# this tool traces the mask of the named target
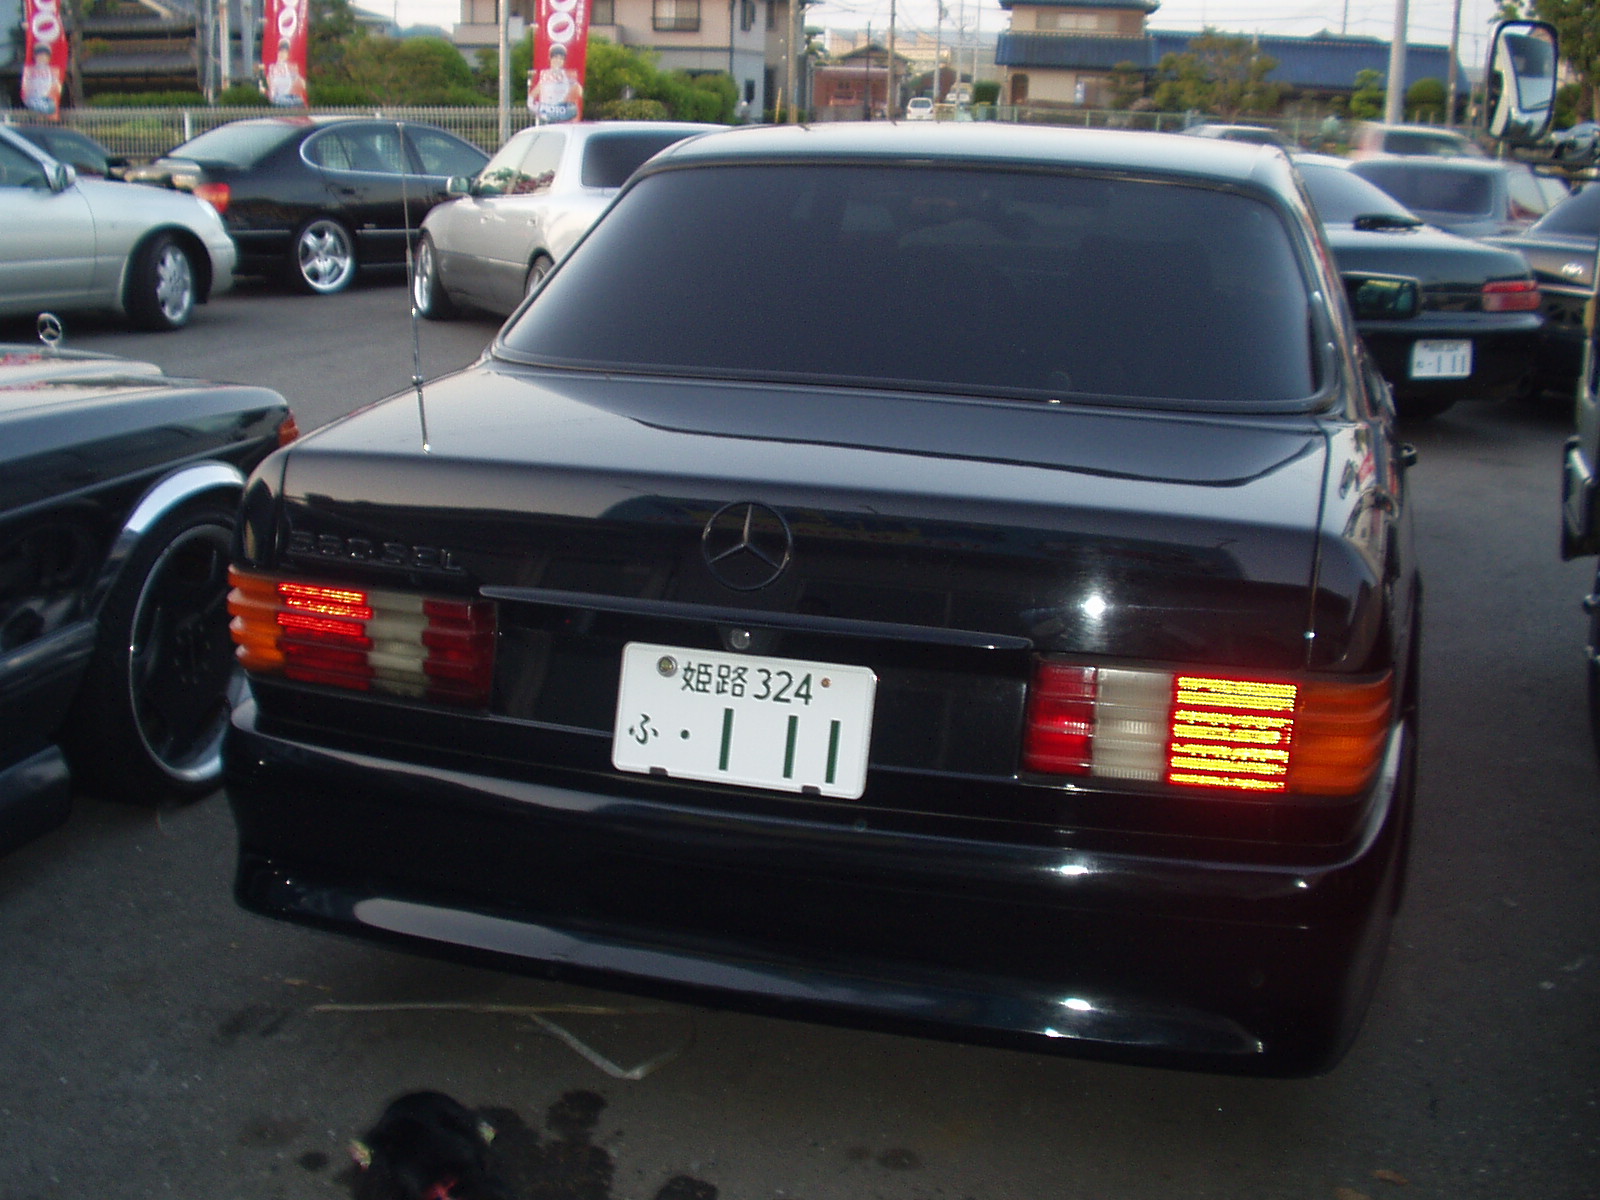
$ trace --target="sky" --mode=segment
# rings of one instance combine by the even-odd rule
[[[1148,21],[1151,29],[1196,30],[1210,26],[1226,32],[1305,36],[1327,29],[1389,40],[1394,32],[1396,0],[1164,0]],[[860,30],[870,22],[875,30],[887,30],[891,0],[823,0],[807,8],[807,24]],[[1456,0],[1408,0],[1407,39],[1413,43],[1449,45]],[[1488,24],[1497,6],[1494,0],[1460,0],[1460,53],[1463,62],[1475,63],[1486,53]],[[944,30],[958,26],[990,33],[1006,28],[1010,17],[995,0],[943,0],[946,12]],[[454,25],[460,10],[459,0],[357,0],[378,12],[393,6],[403,24]],[[896,28],[933,30],[938,0],[894,0]]]

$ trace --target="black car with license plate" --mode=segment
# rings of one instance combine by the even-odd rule
[[[479,364],[327,426],[266,460],[246,488],[230,604],[253,699],[236,709],[224,759],[239,840],[235,895],[246,908],[291,922],[522,971],[799,1017],[1060,1053],[1267,1075],[1318,1072],[1340,1059],[1367,1006],[1401,888],[1412,808],[1420,605],[1404,468],[1387,387],[1371,364],[1293,167],[1278,150],[1188,137],[973,124],[880,124],[735,129],[683,142],[651,160],[509,321]],[[1415,305],[1415,281],[1376,278],[1350,291],[1360,302]],[[951,288],[982,302],[950,309]]]
[[[235,120],[197,135],[152,162],[129,169],[128,180],[189,191],[212,203],[237,245],[241,273],[281,275],[298,289],[321,296],[344,290],[364,265],[404,263],[408,244],[431,207],[446,199],[450,177],[477,174],[489,156],[475,145],[435,126],[377,118],[279,116]]]
[[[1542,336],[1539,289],[1525,261],[1512,252],[1430,226],[1338,158],[1300,154],[1295,160],[1341,272],[1390,274],[1416,278],[1422,285],[1422,311],[1404,319],[1370,318],[1357,322],[1365,342],[1392,386],[1401,418],[1420,419],[1436,415],[1458,400],[1504,400],[1528,386]]]
[[[214,791],[221,773],[221,743],[230,705],[244,689],[226,629],[227,563],[237,505],[246,474],[293,433],[283,397],[266,389],[168,378],[151,364],[58,349],[0,344],[0,851],[9,850],[66,819],[74,785],[94,787],[112,799],[157,802]]]

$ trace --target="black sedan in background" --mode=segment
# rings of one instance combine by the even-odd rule
[[[219,781],[222,732],[244,683],[232,660],[225,603],[227,561],[244,474],[290,437],[294,428],[282,397],[265,389],[166,378],[151,364],[35,346],[0,345],[0,853],[64,821],[73,785],[96,787],[112,799],[154,802],[211,791]]]
[[[13,132],[39,147],[58,161],[72,165],[79,175],[106,178],[124,178],[131,164],[127,157],[115,153],[81,132],[59,125],[26,124],[12,127]]]
[[[1419,599],[1402,444],[1290,161],[1277,150],[1194,137],[981,124],[875,122],[731,129],[678,143],[646,164],[471,368],[322,428],[266,461],[246,489],[230,609],[254,700],[237,709],[224,758],[239,837],[236,895],[247,908],[292,922],[537,973],[807,1017],[1061,1053],[1255,1073],[1315,1073],[1340,1059],[1367,1006],[1400,892],[1413,800]],[[942,279],[984,298],[953,319]],[[1386,297],[1415,305],[1412,280]]]
[[[1532,269],[1540,287],[1545,328],[1536,360],[1534,387],[1570,396],[1575,393],[1582,356],[1585,308],[1595,294],[1596,245],[1600,235],[1600,186],[1590,184],[1575,193],[1523,233],[1490,239],[1496,245],[1519,252]]]
[[[1422,283],[1422,312],[1409,319],[1366,319],[1358,322],[1363,337],[1393,389],[1401,417],[1419,420],[1436,415],[1458,400],[1504,399],[1524,388],[1532,370],[1540,339],[1539,292],[1526,263],[1517,254],[1429,226],[1338,158],[1302,154],[1295,159],[1341,271],[1414,277]]]
[[[445,130],[426,125],[365,118],[262,117],[231,122],[196,136],[150,164],[130,169],[128,179],[191,191],[216,207],[238,247],[241,273],[279,273],[307,293],[332,294],[348,286],[360,265],[404,262],[408,236],[414,236],[429,208],[446,198],[450,177],[476,174],[489,159],[482,150]]]

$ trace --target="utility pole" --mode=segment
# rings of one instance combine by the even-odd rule
[[[1461,11],[1461,0],[1454,0],[1448,74],[1445,125],[1453,129],[1456,123],[1457,79],[1459,72],[1459,50]]]
[[[888,83],[886,101],[887,115],[892,119],[897,115],[898,109],[895,75],[896,47],[896,0],[890,0],[890,8],[887,57]]]
[[[1408,0],[1395,0],[1394,34],[1390,50],[1384,121],[1391,124],[1403,122],[1404,116],[1405,68],[1407,45]]]
[[[499,78],[498,83],[498,124],[499,144],[503,145],[510,137],[510,88],[509,81],[510,61],[509,38],[509,9],[511,0],[498,0],[498,30],[497,61]]]

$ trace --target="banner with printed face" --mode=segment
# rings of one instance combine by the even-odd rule
[[[24,0],[24,15],[26,27],[25,56],[20,85],[20,96],[23,106],[34,112],[54,117],[59,117],[63,81],[66,73],[69,47],[62,16],[61,0]]]
[[[581,120],[589,22],[589,0],[538,0],[532,68],[529,72],[527,106],[539,124]]]
[[[276,106],[307,106],[306,80],[309,33],[309,0],[266,0],[266,19],[262,48],[265,88],[269,103]]]

